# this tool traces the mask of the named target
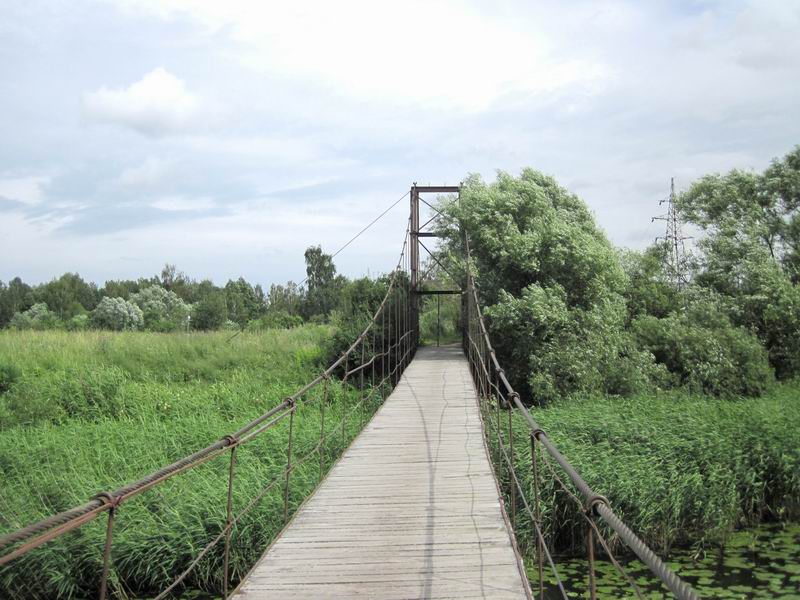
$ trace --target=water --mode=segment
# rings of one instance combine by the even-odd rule
[[[781,600],[800,600],[800,523],[767,524],[737,532],[729,539],[723,550],[712,549],[700,554],[692,550],[674,550],[668,558],[669,566],[695,588],[703,599],[719,599],[724,600],[765,598]],[[596,564],[598,598],[636,598],[633,588],[605,557],[597,559]],[[577,559],[569,560],[561,559],[556,561],[559,573],[570,598],[587,598],[588,572],[586,561]],[[626,559],[620,561],[628,574],[638,585],[643,597],[650,599],[673,597],[657,581],[647,567],[637,560]],[[562,597],[551,574],[546,586],[546,598],[553,599]],[[536,569],[529,566],[529,577],[534,591],[538,590],[538,577]]]

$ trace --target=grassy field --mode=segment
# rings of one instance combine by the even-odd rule
[[[6,532],[86,501],[96,493],[117,488],[218,439],[274,406],[319,372],[322,341],[331,335],[328,326],[305,327],[232,337],[230,333],[189,334],[22,332],[0,332],[0,532]],[[120,595],[148,596],[167,585],[223,526],[225,517],[228,459],[221,457],[179,476],[122,505],[115,524],[113,587]],[[78,598],[95,595],[99,580],[105,517],[28,554],[0,570],[0,587],[9,598]],[[239,450],[234,505],[241,509],[261,488],[285,468],[288,419]],[[231,568],[235,580],[245,573],[283,524],[282,488],[279,484],[235,530]],[[321,418],[318,401],[299,410],[294,421],[294,456],[301,457],[318,443]],[[375,400],[350,416],[345,429],[328,434],[326,470],[379,403]],[[220,589],[222,545],[204,560],[186,582],[190,588],[213,590]],[[314,457],[293,472],[289,504],[295,509],[315,486],[320,474],[318,460]],[[358,392],[333,383],[326,413],[327,430],[340,420],[346,406],[353,407]]]
[[[533,416],[595,491],[608,497],[615,511],[653,548],[664,553],[676,545],[691,545],[699,550],[723,542],[737,527],[752,525],[764,520],[797,518],[800,509],[800,386],[797,382],[779,386],[763,398],[725,401],[677,394],[651,395],[628,399],[600,398],[562,402],[547,408],[533,410]],[[546,535],[558,552],[580,552],[585,540],[585,525],[572,499],[558,490],[547,468],[541,467]],[[516,471],[529,489],[532,479],[527,424],[519,414],[514,415]],[[531,549],[534,537],[526,519],[521,519],[516,533],[525,547]],[[506,414],[502,415],[502,424],[507,428]]]

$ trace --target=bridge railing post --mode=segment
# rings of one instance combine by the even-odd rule
[[[539,473],[537,459],[537,448],[535,435],[531,435],[530,440],[533,485],[534,493],[534,508],[536,520],[540,530],[542,525],[541,516],[540,486],[539,481]],[[541,537],[537,535],[537,553],[538,579],[540,600],[544,600],[544,582],[543,545]]]
[[[223,598],[227,599],[228,595],[229,575],[229,562],[230,544],[233,522],[233,495],[237,445],[233,445],[230,452],[229,470],[228,477],[227,504],[226,528],[225,532],[223,564]]]
[[[110,567],[111,553],[113,541],[113,529],[116,510],[117,507],[112,506],[108,511],[106,534],[104,547],[103,560],[103,566],[99,594],[99,600],[105,600],[107,595],[108,581]]]
[[[318,483],[321,483],[324,475],[325,453],[325,444],[326,440],[325,433],[325,414],[328,397],[329,378],[325,377],[323,384],[323,390],[320,409],[320,433],[318,445],[319,457],[319,472]]]
[[[288,510],[292,465],[293,425],[294,417],[296,410],[296,403],[293,402],[290,408],[288,436],[287,451],[287,461],[283,499],[284,524],[288,523]]]

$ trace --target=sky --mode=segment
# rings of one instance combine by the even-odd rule
[[[739,168],[759,170],[800,143],[800,0],[602,2],[522,1],[453,2],[170,0],[0,0],[0,280],[46,281],[69,270],[97,282],[156,274],[167,261],[194,278],[211,278],[218,283],[241,276],[264,285],[304,279],[303,249],[318,244],[330,254],[416,183],[453,186],[471,172],[493,181],[498,170],[515,174],[528,166],[545,172],[585,200],[614,244],[641,249],[661,233],[663,223],[651,222],[674,177],[679,191],[704,174]],[[385,272],[395,265],[408,213],[405,200],[336,259],[338,270],[351,277]]]

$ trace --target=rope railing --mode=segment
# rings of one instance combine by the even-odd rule
[[[83,504],[53,515],[0,537],[0,566],[6,565],[39,547],[83,526],[105,512],[108,516],[97,597],[103,600],[108,596],[113,549],[115,519],[122,504],[178,475],[224,455],[228,455],[226,517],[221,529],[194,557],[186,567],[156,598],[165,598],[181,585],[207,554],[219,544],[223,542],[222,591],[224,599],[229,596],[231,534],[236,525],[270,492],[282,485],[283,522],[285,527],[290,517],[290,490],[292,473],[316,454],[319,459],[318,486],[325,475],[326,443],[334,433],[339,434],[344,448],[349,420],[358,412],[364,425],[364,403],[385,399],[387,389],[395,386],[415,353],[411,328],[408,268],[409,227],[407,227],[400,256],[388,282],[384,298],[356,340],[327,368],[291,395],[233,433],[142,478],[110,492],[101,492]],[[285,464],[239,512],[234,510],[234,492],[238,449],[288,419]],[[299,458],[294,453],[295,414],[306,407],[319,404],[320,429],[317,443]],[[340,375],[343,389],[340,419],[331,425],[325,419],[331,393],[331,380],[336,373]],[[347,407],[348,385],[360,391],[358,403]]]
[[[641,591],[613,554],[609,544],[595,521],[596,516],[602,518],[611,530],[619,537],[679,600],[698,600],[698,594],[681,579],[614,513],[608,499],[594,491],[556,447],[522,402],[519,394],[515,391],[500,364],[490,340],[481,308],[471,267],[469,240],[465,235],[466,290],[463,307],[464,329],[463,346],[482,405],[481,419],[492,419],[489,412],[494,412],[493,425],[500,471],[498,480],[507,479],[512,530],[517,527],[517,506],[520,500],[535,532],[539,597],[544,599],[545,590],[544,559],[549,563],[561,596],[567,596],[542,532],[540,477],[537,455],[541,454],[557,485],[577,503],[581,515],[587,524],[586,541],[589,576],[589,596],[596,599],[596,586],[594,548],[596,538],[614,566],[631,585],[634,593],[641,598]],[[532,505],[516,471],[512,414],[514,410],[524,417],[529,430],[534,499]],[[563,471],[582,498],[572,492],[557,473],[555,464]],[[506,442],[501,424],[501,412],[505,408],[508,416]],[[493,410],[486,408],[493,401]],[[484,428],[488,439],[489,430]]]

